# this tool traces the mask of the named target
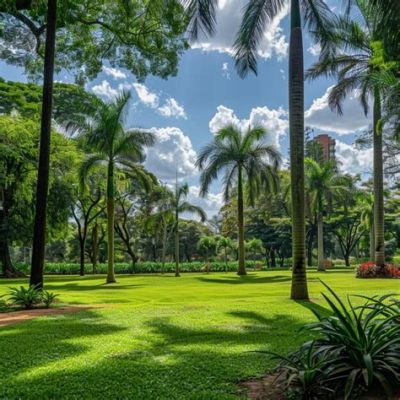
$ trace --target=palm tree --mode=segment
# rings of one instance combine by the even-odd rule
[[[237,184],[237,201],[239,260],[238,275],[246,275],[244,248],[244,179],[247,179],[249,202],[253,205],[255,197],[259,194],[262,184],[266,185],[271,190],[276,189],[277,177],[277,171],[280,161],[280,154],[273,146],[267,145],[262,142],[267,136],[266,130],[261,127],[251,127],[243,134],[235,125],[227,125],[218,131],[213,142],[202,149],[195,164],[201,169],[200,183],[201,187],[200,194],[206,196],[212,181],[217,178],[221,171],[225,170],[224,185],[224,198],[227,202],[231,196],[232,186]]]
[[[130,96],[129,92],[124,92],[119,95],[110,103],[102,103],[92,117],[84,133],[84,137],[89,147],[93,152],[87,156],[81,167],[80,174],[81,181],[84,182],[89,171],[95,166],[99,164],[104,165],[107,169],[107,183],[106,188],[107,210],[107,233],[108,255],[107,283],[115,282],[114,265],[114,242],[115,194],[115,173],[118,168],[132,176],[147,178],[142,175],[147,173],[140,164],[144,159],[144,147],[151,146],[154,142],[154,137],[152,133],[139,130],[125,130],[124,125],[125,113]]]
[[[291,299],[308,299],[308,292],[306,276],[304,184],[304,93],[302,28],[301,7],[303,12],[304,20],[310,30],[318,40],[324,39],[326,29],[332,16],[330,9],[323,0],[290,0],[290,7],[291,22],[290,29],[289,60],[289,116],[290,148],[292,219],[292,263],[293,261]],[[270,21],[279,13],[287,2],[283,0],[250,0],[247,5],[237,37],[235,45],[236,52],[235,56],[237,69],[240,75],[244,77],[250,70],[257,74],[257,53],[258,45],[262,40],[266,25]]]
[[[360,90],[360,102],[365,114],[369,112],[368,98],[373,98],[373,164],[374,198],[374,219],[375,253],[374,262],[379,266],[383,266],[385,261],[384,242],[384,205],[383,182],[383,143],[382,120],[382,100],[384,88],[381,81],[386,79],[394,65],[393,63],[386,63],[383,57],[383,49],[379,19],[380,11],[378,7],[372,8],[364,1],[355,1],[364,23],[344,17],[339,18],[329,26],[331,30],[329,34],[332,44],[328,51],[322,52],[319,61],[311,67],[307,73],[308,78],[314,79],[320,76],[328,76],[337,78],[337,83],[329,93],[329,106],[341,115],[343,113],[342,104],[347,95],[356,89]]]
[[[212,236],[204,236],[199,239],[199,240],[197,244],[197,248],[200,250],[204,250],[206,254],[205,258],[206,260],[206,269],[208,273],[209,271],[209,260],[210,252],[212,253],[216,246],[216,241],[214,237]]]
[[[232,239],[228,237],[223,236],[219,236],[217,240],[217,250],[222,249],[223,249],[224,253],[225,272],[227,272],[228,268],[228,251],[233,249],[234,245]]]
[[[175,276],[178,277],[180,276],[179,265],[180,258],[179,251],[179,216],[184,213],[188,213],[195,214],[200,217],[201,221],[206,221],[206,215],[203,209],[188,202],[186,199],[189,193],[189,188],[187,184],[178,185],[176,182],[175,192],[171,199],[170,208],[171,212],[173,212],[174,220],[175,244]]]
[[[263,246],[262,240],[258,238],[253,238],[245,243],[246,250],[253,255],[253,264],[255,270],[256,263],[256,259],[258,254],[262,254],[265,250]]]
[[[323,262],[324,258],[324,246],[323,219],[324,215],[331,206],[331,201],[338,199],[342,199],[344,195],[348,192],[350,182],[348,177],[338,174],[337,169],[334,163],[328,162],[321,165],[311,158],[305,158],[305,179],[307,191],[310,196],[310,205],[316,215],[317,225],[318,260],[318,270],[324,271],[325,267]]]
[[[369,233],[369,237],[370,251],[369,249],[370,256],[370,260],[374,260],[375,254],[375,246],[374,239],[375,241],[373,222],[374,216],[373,208],[374,195],[370,194],[363,191],[358,193],[357,199],[358,201],[358,207],[361,213],[361,220],[365,228]]]

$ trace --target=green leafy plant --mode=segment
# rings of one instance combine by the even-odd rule
[[[5,295],[1,295],[3,296],[0,296],[0,312],[5,312],[7,311],[9,307],[8,304],[5,299],[4,300]]]
[[[365,304],[356,307],[350,300],[345,304],[330,287],[324,284],[331,296],[322,294],[331,309],[331,315],[323,316],[312,310],[319,321],[304,326],[307,330],[318,334],[319,338],[305,344],[298,350],[286,357],[273,355],[282,361],[277,370],[285,376],[289,390],[298,390],[301,394],[303,399],[311,399],[320,398],[322,388],[336,394],[343,394],[346,400],[351,398],[356,391],[367,391],[373,387],[380,386],[387,396],[391,396],[395,388],[400,386],[400,337],[399,302],[388,295],[378,298],[359,297],[366,299]]]
[[[48,308],[54,303],[56,299],[59,295],[52,292],[47,291],[43,290],[41,294],[41,300],[47,309]]]
[[[41,294],[37,287],[31,285],[29,288],[25,288],[21,285],[20,288],[10,288],[9,297],[10,302],[15,305],[24,307],[26,309],[32,308],[34,304],[40,303],[41,299]]]

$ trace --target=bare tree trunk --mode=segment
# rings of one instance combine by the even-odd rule
[[[92,273],[95,274],[97,273],[98,252],[98,225],[96,221],[92,229]]]
[[[179,217],[178,212],[176,215],[175,238],[175,275],[176,277],[180,277],[179,262]]]
[[[107,188],[107,243],[108,263],[107,276],[106,283],[112,283],[116,282],[114,268],[114,221],[115,217],[114,202],[114,166],[112,161],[110,159],[108,167]]]
[[[369,236],[370,242],[370,251],[369,249],[370,255],[370,259],[372,262],[375,258],[375,241],[374,228],[374,224],[372,224],[370,228]]]
[[[317,232],[318,240],[318,271],[325,271],[325,267],[323,262],[324,260],[324,253],[323,232],[323,218],[322,213],[318,213],[317,220],[317,228],[318,234]]]
[[[247,274],[245,266],[244,233],[244,208],[243,193],[242,172],[242,168],[239,164],[238,171],[238,242],[239,240],[238,247],[238,270],[237,275],[245,275]]]
[[[382,129],[379,129],[379,123],[381,119],[381,103],[379,89],[375,89],[374,96],[373,122],[374,126],[373,138],[374,180],[374,212],[375,252],[375,264],[383,269],[385,262],[384,224],[384,209],[383,178],[383,134]]]
[[[46,222],[47,202],[49,182],[51,125],[53,98],[53,83],[55,52],[56,32],[57,10],[57,0],[48,0],[47,21],[45,52],[42,108],[38,176],[36,194],[36,208],[34,226],[32,255],[30,285],[43,288],[43,275],[45,254],[46,232]]]
[[[85,246],[86,240],[87,239],[83,238],[79,240],[80,248],[80,276],[84,276],[85,274]]]

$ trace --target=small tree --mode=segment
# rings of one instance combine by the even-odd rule
[[[254,268],[255,268],[256,260],[257,256],[265,252],[262,241],[260,239],[254,238],[246,242],[245,246],[247,251],[252,254],[252,256],[254,264]]]
[[[197,248],[202,251],[205,251],[205,255],[206,267],[208,273],[210,268],[209,264],[210,258],[215,250],[216,246],[216,242],[214,237],[210,236],[205,236],[201,237],[197,244]]]
[[[234,249],[234,244],[231,238],[223,236],[220,236],[217,241],[217,250],[223,249],[225,268],[225,272],[227,272],[228,268],[228,253]]]

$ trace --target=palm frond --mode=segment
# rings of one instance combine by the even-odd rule
[[[188,28],[187,29],[191,39],[193,40],[197,40],[199,36],[200,32],[207,36],[211,36],[215,33],[216,19],[216,9],[218,5],[218,0],[180,0],[188,16],[189,20]]]
[[[239,76],[244,77],[251,71],[257,74],[257,50],[259,45],[262,40],[267,25],[279,12],[285,6],[286,0],[250,0],[245,9],[243,18],[234,44],[235,57],[235,66]]]

